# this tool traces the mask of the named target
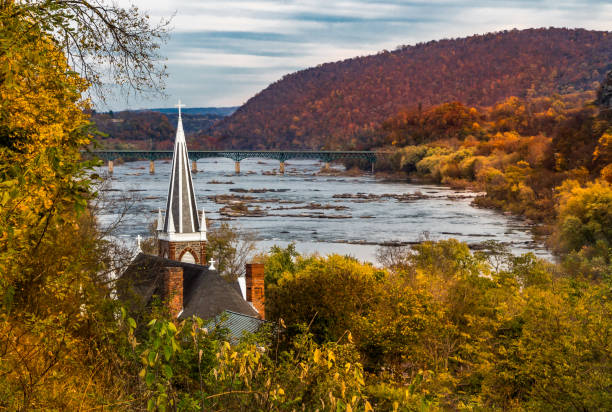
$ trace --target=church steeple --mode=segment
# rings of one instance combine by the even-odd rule
[[[163,225],[158,224],[160,244],[160,255],[172,259],[181,260],[183,255],[176,250],[180,246],[184,246],[192,256],[196,264],[205,261],[204,250],[206,238],[206,227],[201,227],[191,173],[189,166],[189,161],[182,121],[181,110],[184,106],[179,99],[178,108],[178,122],[174,148],[173,157],[166,209]],[[201,242],[199,246],[192,243]],[[193,260],[188,255],[188,260]],[[194,250],[202,248],[201,251]]]
[[[179,112],[177,131],[175,141],[171,174],[166,210],[166,214],[163,228],[163,232],[172,233],[192,233],[199,232],[199,220],[197,210],[197,206],[189,163],[188,155],[182,123],[181,110],[182,105],[179,100],[178,106]]]

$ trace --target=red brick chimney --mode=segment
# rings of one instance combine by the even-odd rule
[[[264,280],[264,264],[258,263],[252,263],[250,264],[246,264],[246,297],[247,301],[252,303],[255,308],[259,313],[260,319],[265,319],[265,303]]]
[[[183,267],[162,267],[163,281],[163,299],[167,302],[168,308],[172,317],[176,319],[183,308]]]

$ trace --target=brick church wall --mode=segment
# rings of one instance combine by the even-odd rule
[[[180,261],[185,252],[191,252],[194,256],[196,263],[202,265],[206,265],[207,260],[206,253],[206,241],[178,242],[171,242],[164,240],[159,240],[159,256],[168,258],[168,259]]]

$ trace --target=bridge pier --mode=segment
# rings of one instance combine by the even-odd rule
[[[192,173],[196,173],[198,172],[197,167],[197,162],[198,161],[194,160],[192,162]]]
[[[343,159],[355,159],[371,162],[371,172],[375,172],[375,164],[378,156],[393,154],[389,152],[351,151],[302,151],[280,150],[262,150],[258,151],[242,150],[208,150],[204,151],[193,151],[188,154],[193,162],[191,171],[197,172],[195,159],[221,157],[234,160],[236,174],[240,174],[240,161],[247,158],[258,158],[275,159],[280,162],[279,174],[284,174],[287,159],[316,159],[322,162],[324,169],[329,169],[331,162]],[[105,150],[103,151],[83,152],[85,156],[99,157],[108,161],[108,173],[112,174],[114,170],[114,159],[121,159],[129,161],[150,158],[149,172],[154,175],[155,169],[153,161],[159,159],[171,159],[174,151],[168,150]]]

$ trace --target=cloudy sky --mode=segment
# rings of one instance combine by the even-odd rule
[[[100,109],[172,107],[178,97],[190,107],[237,106],[285,74],[326,62],[375,53],[384,49],[392,50],[399,45],[410,45],[424,41],[466,36],[507,29],[551,26],[603,30],[612,30],[612,0],[491,0],[469,1],[439,0],[412,1],[394,0],[261,0],[189,0],[173,1],[151,0],[119,0],[120,5],[136,4],[141,10],[147,10],[154,21],[174,15],[171,38],[161,51],[167,57],[168,75],[166,92],[169,97],[127,101],[119,99]]]

